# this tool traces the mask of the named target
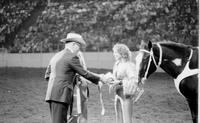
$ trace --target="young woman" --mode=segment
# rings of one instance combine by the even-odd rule
[[[119,123],[132,123],[132,110],[133,102],[137,100],[138,96],[142,94],[143,91],[144,90],[139,87],[137,80],[136,66],[135,65],[132,61],[131,63],[131,53],[129,49],[126,45],[122,44],[115,44],[113,48],[113,54],[115,58],[115,63],[113,69],[113,83],[112,88],[114,88],[115,94],[115,102],[116,122]]]

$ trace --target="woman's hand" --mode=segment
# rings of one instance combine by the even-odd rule
[[[124,95],[134,95],[138,86],[137,82],[133,79],[124,79],[123,82],[122,81]]]
[[[123,82],[119,80],[114,80],[116,81],[111,81],[113,82],[109,83],[109,92],[110,92],[117,89],[117,88],[121,86],[121,85],[119,84]]]

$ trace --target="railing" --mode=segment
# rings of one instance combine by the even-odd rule
[[[23,67],[38,68],[42,68],[47,67],[48,64],[51,58],[55,53],[0,53],[0,67]],[[83,53],[85,58],[86,64],[88,68],[107,69],[113,69],[114,59],[112,52],[85,52]],[[132,60],[134,63],[135,54],[136,56],[137,52],[132,52]],[[158,72],[162,72],[161,68],[156,71]]]

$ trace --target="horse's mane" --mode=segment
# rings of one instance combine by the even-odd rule
[[[186,59],[190,53],[190,49],[193,48],[192,46],[183,44],[182,43],[178,43],[170,41],[164,41],[162,42],[156,42],[158,43],[162,46],[173,50],[178,53],[182,54]],[[154,44],[156,44],[155,42]]]
[[[164,41],[160,42],[156,42],[164,46],[170,47],[181,48],[185,48],[183,49],[188,48],[194,48],[190,45],[186,45],[182,43],[179,43],[171,41]]]

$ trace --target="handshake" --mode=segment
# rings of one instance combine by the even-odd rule
[[[109,87],[109,92],[110,92],[116,88],[117,88],[119,84],[121,81],[120,80],[116,80],[113,75],[113,74],[109,72],[105,74],[101,74],[100,76],[100,80],[99,84],[98,84],[100,88],[104,85],[102,84],[107,84]]]
[[[105,74],[100,74],[100,80],[102,83],[107,84],[112,83],[114,81],[114,77],[112,73],[110,72],[109,72]]]

